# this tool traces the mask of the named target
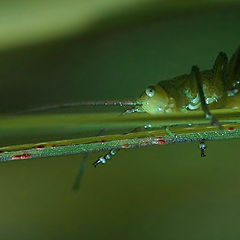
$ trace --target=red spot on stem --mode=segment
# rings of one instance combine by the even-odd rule
[[[126,149],[130,148],[130,144],[125,144],[121,146],[123,147],[122,148]]]
[[[145,146],[149,145],[149,141],[145,141],[140,145]]]
[[[231,131],[235,130],[235,128],[233,127],[229,127],[230,132]]]
[[[164,145],[166,143],[165,140],[162,139],[162,137],[157,137],[156,140],[156,144],[159,145]]]
[[[97,140],[99,141],[89,142],[92,143],[103,143],[107,141],[105,140]]]
[[[35,148],[38,150],[41,150],[45,148],[45,146],[43,145],[39,145]]]
[[[25,159],[29,159],[31,156],[31,155],[26,153],[26,154],[12,156],[13,161],[14,160],[16,160],[23,159],[21,160]]]

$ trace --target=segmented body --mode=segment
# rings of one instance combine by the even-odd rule
[[[183,112],[200,109],[201,107],[201,103],[199,94],[197,88],[192,81],[191,75],[183,75],[173,79],[165,81],[159,82],[158,85],[162,87],[167,93],[169,97],[174,99],[176,106],[175,110]],[[201,71],[202,85],[205,97],[206,103],[212,107],[210,108],[221,108],[223,104],[223,98],[225,93],[224,93],[223,89],[218,86],[211,84],[212,74],[213,76],[212,70]]]

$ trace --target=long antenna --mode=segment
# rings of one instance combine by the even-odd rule
[[[133,100],[120,100],[114,101],[114,100],[112,101],[94,101],[96,102],[91,101],[83,102],[69,103],[56,105],[44,106],[36,108],[28,109],[17,113],[22,113],[37,112],[50,110],[54,109],[65,108],[77,107],[84,106],[132,106],[139,105]]]

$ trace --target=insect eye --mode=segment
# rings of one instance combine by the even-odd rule
[[[147,96],[152,97],[154,96],[155,92],[155,90],[154,89],[149,87],[149,88],[146,89],[145,92]]]

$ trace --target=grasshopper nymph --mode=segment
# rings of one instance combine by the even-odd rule
[[[218,120],[211,114],[210,109],[227,108],[233,108],[235,109],[240,108],[240,96],[239,92],[240,86],[240,48],[238,48],[229,61],[226,54],[222,52],[219,53],[212,68],[206,70],[200,71],[197,66],[193,66],[190,73],[175,77],[175,78],[159,82],[157,85],[148,87],[134,103],[134,107],[125,111],[125,113],[144,112],[151,114],[164,114],[176,112],[187,112],[202,109],[206,118],[209,119],[212,125],[217,125],[221,131],[222,127]],[[204,157],[206,145],[203,140],[199,146],[201,152],[201,156]],[[104,164],[108,159],[101,157],[93,164],[95,166],[100,163]]]

